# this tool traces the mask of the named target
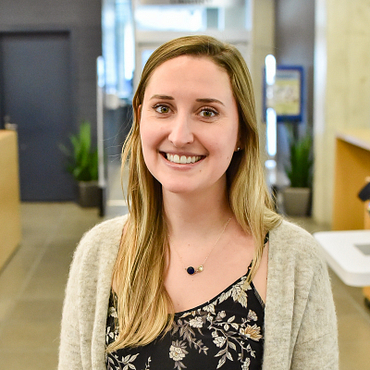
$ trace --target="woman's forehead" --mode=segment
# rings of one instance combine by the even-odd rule
[[[232,90],[230,80],[227,72],[208,57],[201,57],[184,55],[174,58],[167,61],[158,66],[152,73],[146,86],[145,93],[146,97],[153,94],[158,95],[168,95],[180,91],[184,89],[191,90],[200,94],[209,94],[213,92],[216,94],[227,95],[232,94]]]

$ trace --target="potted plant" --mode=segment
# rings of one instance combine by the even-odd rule
[[[100,202],[98,184],[98,154],[96,149],[92,148],[91,141],[91,125],[89,121],[83,120],[80,125],[78,133],[70,136],[70,148],[60,144],[60,149],[65,153],[68,159],[68,163],[66,167],[67,171],[72,174],[75,179],[78,183],[79,195],[79,204],[83,207],[94,207],[98,206]]]
[[[307,131],[303,137],[299,138],[290,135],[289,151],[290,155],[290,159],[289,164],[284,168],[291,185],[283,190],[283,197],[285,212],[291,216],[304,216],[308,215],[310,206],[312,183],[312,170],[313,166],[312,143],[312,135]]]

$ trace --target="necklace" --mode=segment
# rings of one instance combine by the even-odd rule
[[[202,272],[204,270],[204,266],[207,260],[216,246],[220,239],[224,233],[226,229],[232,218],[233,217],[230,217],[225,224],[221,232],[213,246],[203,262],[203,263],[196,268],[195,268],[192,266],[186,267],[184,268],[189,275],[191,275]],[[175,250],[183,265],[183,261],[180,255],[177,250],[176,248]]]

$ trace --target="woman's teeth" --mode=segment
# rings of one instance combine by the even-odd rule
[[[178,164],[190,164],[195,163],[201,159],[201,156],[183,156],[185,155],[180,156],[176,154],[175,155],[171,154],[166,154],[166,158],[171,162]]]

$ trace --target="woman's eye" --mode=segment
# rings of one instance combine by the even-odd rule
[[[167,106],[162,105],[158,105],[154,107],[155,111],[161,114],[166,114],[170,112],[170,108]]]
[[[217,114],[217,112],[211,109],[202,109],[200,113],[201,116],[207,118],[212,118],[216,116]]]

